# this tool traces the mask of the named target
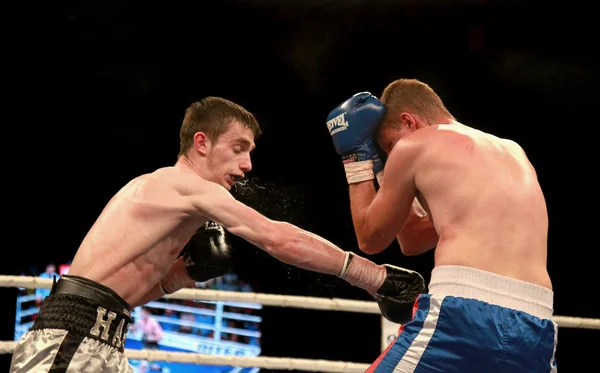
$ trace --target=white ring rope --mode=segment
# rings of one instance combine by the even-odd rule
[[[276,370],[295,370],[315,372],[363,373],[368,369],[369,365],[365,364],[335,361],[285,358],[263,357],[225,356],[193,353],[163,351],[151,350],[139,350],[125,349],[125,353],[128,359],[171,362],[189,363],[201,365],[226,366],[245,368],[260,368]],[[0,354],[12,354],[15,348],[17,342],[7,341],[0,341]]]
[[[191,300],[255,303],[270,306],[323,310],[353,312],[375,314],[381,314],[376,302],[351,300],[335,298],[325,298],[279,295],[259,293],[227,291],[220,291],[204,289],[182,289],[174,293],[164,296],[164,298]],[[51,288],[53,280],[30,276],[0,276],[0,287],[18,287],[31,289],[42,288]],[[554,315],[553,319],[560,327],[569,328],[600,329],[600,319],[564,316]]]

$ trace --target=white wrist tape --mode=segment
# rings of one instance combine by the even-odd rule
[[[381,171],[375,175],[377,176],[376,177],[379,187],[381,187],[383,183],[383,179],[384,175],[383,171]]]
[[[345,257],[343,266],[339,274],[338,275],[339,278],[344,279],[345,273],[347,269],[353,255],[354,254],[346,250],[345,255]]]
[[[367,161],[362,161],[346,163],[344,165],[347,180],[349,184],[356,183],[368,180],[372,180],[375,177],[372,169],[373,167],[373,163],[372,159]]]
[[[413,202],[413,210],[418,217],[421,218],[422,218],[428,215],[424,208],[422,206],[418,199],[419,198],[415,198]]]
[[[159,281],[159,287],[161,291],[164,294],[162,295],[167,295],[172,293],[167,292],[164,288],[162,284],[162,281]]]

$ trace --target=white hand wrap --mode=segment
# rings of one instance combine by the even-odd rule
[[[339,274],[338,275],[339,278],[344,279],[345,273],[348,268],[349,263],[351,258],[352,253],[351,253],[347,251],[345,253],[345,258],[343,266]]]
[[[158,283],[160,289],[164,296],[165,295],[171,294],[171,293],[166,291],[163,286],[162,283],[162,281],[160,281],[159,284]]]
[[[346,281],[350,284],[361,288],[365,290],[370,294],[374,294],[382,285],[386,277],[386,270],[385,266],[376,264],[366,259],[351,252],[346,251],[345,256],[344,263],[338,277]]]
[[[418,217],[421,218],[422,218],[428,215],[424,208],[422,206],[418,199],[419,198],[415,198],[412,205],[413,210]]]
[[[384,173],[385,172],[381,171],[380,172],[376,174],[376,177],[379,187],[381,187],[383,183],[384,177]]]
[[[372,159],[367,161],[362,161],[346,163],[344,165],[347,180],[349,185],[351,184],[374,179],[373,167],[373,163]]]

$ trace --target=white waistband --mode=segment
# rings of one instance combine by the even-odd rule
[[[553,312],[553,291],[539,285],[515,279],[470,267],[448,265],[436,267],[433,269],[429,286],[429,294],[436,295],[469,298],[508,308],[522,311],[543,319],[551,319]]]

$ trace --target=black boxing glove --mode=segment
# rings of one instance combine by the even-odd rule
[[[208,280],[225,274],[231,271],[233,265],[231,257],[232,248],[227,239],[226,233],[223,227],[215,222],[209,221],[194,234],[182,251],[187,273],[191,278],[197,282],[203,282]]]
[[[413,319],[412,316],[414,303],[420,294],[424,293],[426,288],[424,278],[417,272],[386,264],[386,278],[381,286],[373,296],[376,301],[383,316],[388,320],[394,323],[400,324],[404,324]]]

